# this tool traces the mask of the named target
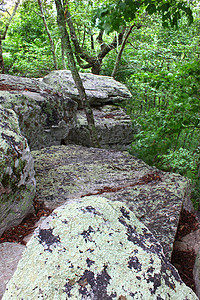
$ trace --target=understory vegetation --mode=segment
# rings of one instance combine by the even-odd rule
[[[197,210],[200,199],[200,83],[200,43],[200,14],[198,6],[193,12],[194,22],[188,26],[188,21],[185,16],[179,20],[175,27],[163,26],[161,16],[141,14],[134,24],[132,30],[127,40],[115,78],[126,85],[133,95],[132,100],[123,105],[133,120],[133,126],[137,126],[139,132],[134,136],[130,153],[142,159],[149,164],[166,171],[175,172],[187,177],[191,180],[193,188],[192,199]],[[2,42],[5,73],[13,75],[32,77],[42,77],[55,68],[52,56],[52,50],[43,22],[37,1],[24,0],[9,26],[6,38]],[[71,11],[78,40],[84,49],[94,56],[101,49],[100,38],[97,27],[94,25],[92,12],[99,2],[95,1],[72,1]],[[64,68],[62,56],[62,51],[58,28],[56,24],[56,13],[52,1],[44,1],[45,14],[49,30],[54,43],[58,69]],[[120,42],[103,59],[100,74],[111,76],[116,62],[116,58],[120,50]],[[115,31],[105,36],[104,41],[107,45],[116,35]],[[3,14],[0,26],[3,27],[6,18]],[[89,72],[89,70],[79,66],[79,70],[83,72]]]

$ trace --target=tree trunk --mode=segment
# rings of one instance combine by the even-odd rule
[[[88,124],[91,142],[93,147],[99,147],[99,144],[97,136],[93,114],[92,110],[88,101],[84,87],[81,79],[77,69],[70,41],[66,26],[64,15],[64,9],[62,5],[61,0],[55,0],[56,7],[57,11],[57,21],[61,36],[61,37],[66,53],[70,70],[76,86],[78,90],[81,102],[85,112]]]
[[[42,4],[41,0],[38,0],[39,8],[40,6],[41,16],[43,20],[44,26],[48,36],[51,47],[52,56],[53,56],[54,67],[57,71],[58,68],[57,65],[57,61],[55,51],[55,47],[54,42],[51,36],[49,29],[47,25],[46,20],[44,13]]]
[[[1,33],[0,36],[0,73],[4,74],[4,70],[5,72],[4,67],[3,52],[2,47],[1,35]]]
[[[65,54],[63,42],[62,38],[61,41],[61,51],[62,61],[62,65],[63,69],[66,69]]]
[[[114,78],[115,78],[116,74],[116,73],[118,69],[122,54],[126,44],[128,38],[131,32],[133,27],[135,26],[134,25],[130,26],[130,27],[125,34],[124,39],[123,39],[121,47],[116,59],[115,65],[111,76]]]

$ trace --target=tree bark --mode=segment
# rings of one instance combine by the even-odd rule
[[[4,71],[4,67],[3,52],[2,47],[1,34],[0,35],[0,73],[4,74],[5,70]]]
[[[122,54],[124,50],[126,43],[134,25],[132,25],[125,33],[121,46],[120,50],[117,56],[114,68],[112,72],[112,75],[111,75],[114,79],[116,75],[116,73],[118,69]]]
[[[84,87],[81,79],[77,69],[70,41],[66,26],[64,15],[64,9],[62,5],[61,0],[55,0],[56,7],[57,11],[57,21],[61,36],[61,37],[66,53],[70,70],[76,86],[78,90],[81,102],[85,112],[88,124],[91,142],[93,147],[99,147],[99,141],[98,141],[96,129],[92,110],[88,101]]]
[[[53,55],[54,69],[58,70],[56,69],[58,69],[57,65],[57,61],[55,51],[55,47],[54,42],[51,36],[51,34],[48,27],[44,13],[43,7],[42,5],[42,1],[40,0],[38,0],[38,4],[40,8],[41,14],[42,19],[43,19],[44,26],[48,36],[51,47],[52,57]]]

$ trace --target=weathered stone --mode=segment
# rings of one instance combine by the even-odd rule
[[[0,237],[6,229],[19,224],[25,216],[33,210],[32,201],[35,195],[35,189],[34,166],[32,157],[26,139],[21,135],[16,114],[12,110],[3,108],[0,104],[0,213]]]
[[[31,149],[39,149],[46,146],[55,145],[60,145],[62,139],[64,139],[68,134],[70,129],[76,125],[76,116],[77,104],[69,98],[63,96],[46,84],[37,80],[7,75],[1,75],[0,80],[0,104],[7,108],[13,109],[17,115],[19,120],[19,125],[22,133],[27,139]]]
[[[200,229],[198,229],[188,234],[181,238],[181,240],[175,242],[174,245],[174,250],[181,251],[195,251],[193,252],[197,255],[198,252],[200,248]]]
[[[133,126],[132,122],[129,116],[125,113],[123,109],[117,106],[111,105],[107,105],[102,107],[97,108],[93,108],[93,113],[98,137],[101,147],[106,149],[125,150],[129,147],[132,142],[135,134],[138,130],[137,126]],[[91,146],[90,138],[89,133],[87,122],[84,111],[79,110],[77,116],[77,126],[70,130],[69,134],[64,141],[65,145],[73,143],[73,144],[85,146]]]
[[[89,73],[80,73],[80,76],[83,82],[84,87],[89,101],[92,106],[96,106],[114,103],[118,103],[131,98],[132,96],[128,89],[122,83],[118,82],[111,77],[105,76],[96,75]],[[49,74],[43,78],[43,83],[44,82],[52,86],[58,91],[62,91],[63,94],[79,103],[81,107],[78,91],[76,87],[70,71],[68,70],[60,70],[58,71],[53,71]]]
[[[21,257],[24,250],[25,250],[26,246],[20,244],[7,242],[5,243],[1,243],[0,246],[0,299],[1,299],[5,291],[6,285],[9,280],[10,280],[14,273],[17,268],[17,265]]]
[[[165,257],[161,246],[150,232],[122,202],[114,202],[101,197],[87,197],[80,200],[74,200],[54,211],[52,215],[37,229],[34,236],[30,241],[18,265],[17,270],[8,284],[2,300],[13,299],[46,299],[50,300],[57,299],[91,299],[95,300],[102,299],[143,299],[162,300],[167,299],[198,300],[193,291],[182,282],[176,270]]]
[[[46,206],[50,208],[55,208],[63,204],[73,198],[77,198],[89,195],[103,195],[112,200],[124,201],[133,210],[136,215],[152,232],[163,246],[166,256],[170,258],[179,220],[179,216],[184,202],[189,200],[190,184],[188,180],[180,175],[163,172],[149,166],[142,161],[126,153],[109,150],[86,148],[79,146],[67,145],[69,146],[52,147],[32,152],[35,161],[35,165],[37,186],[37,193]]]
[[[194,279],[195,283],[196,294],[197,294],[200,300],[200,248],[198,252],[197,253],[197,254],[194,267],[193,272]]]

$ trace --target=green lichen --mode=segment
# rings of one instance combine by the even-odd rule
[[[8,285],[2,300],[13,299],[23,299],[32,300],[41,298],[46,300],[61,299],[82,299],[86,293],[88,299],[119,299],[123,296],[127,300],[133,299],[133,295],[139,300],[169,299],[174,300],[179,299],[198,300],[192,290],[182,283],[177,272],[163,256],[162,248],[149,231],[122,202],[114,202],[102,197],[87,197],[82,199],[74,200],[54,211],[53,215],[44,222],[29,242],[15,273]]]
[[[188,180],[176,174],[165,173],[147,165],[143,162],[126,153],[109,151],[100,149],[84,148],[84,147],[68,145],[66,146],[52,147],[32,152],[35,162],[36,177],[37,185],[37,193],[44,202],[50,209],[55,208],[71,199],[88,195],[103,195],[114,201],[123,199],[127,204],[136,214],[139,219],[146,224],[162,244],[166,254],[170,258],[179,219],[180,212],[184,202],[188,197],[190,189],[190,184]],[[159,171],[160,180],[152,183],[140,184],[140,178]]]

